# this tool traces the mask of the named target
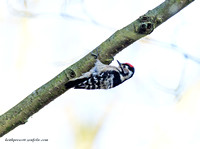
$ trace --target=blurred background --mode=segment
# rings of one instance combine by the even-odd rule
[[[131,45],[118,54],[115,58],[121,62],[128,62],[135,66],[135,76],[118,87],[108,90],[100,90],[92,91],[71,89],[56,99],[30,118],[27,123],[16,128],[0,139],[0,144],[8,149],[16,147],[33,149],[37,148],[82,149],[134,149],[175,149],[179,148],[190,149],[200,148],[200,119],[199,115],[200,109],[200,51],[198,22],[200,1],[195,1],[159,27],[151,34]],[[0,0],[0,79],[1,85],[0,114],[4,113],[23,99],[36,89],[48,81],[92,50],[105,40],[117,30],[129,24],[140,16],[164,1],[158,0],[69,0]],[[11,138],[16,139],[46,139],[49,141],[21,142],[4,141]],[[117,65],[116,60],[111,65]]]

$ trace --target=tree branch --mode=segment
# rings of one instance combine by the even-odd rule
[[[27,122],[28,118],[66,91],[65,85],[69,80],[73,78],[78,77],[83,73],[89,71],[94,65],[95,60],[90,53],[84,57],[74,64],[69,67],[59,74],[54,78],[33,92],[29,95],[23,100],[15,106],[2,115],[0,117],[0,137],[4,135],[18,126]],[[111,63],[113,57],[122,50],[134,42],[143,37],[149,34],[157,27],[164,22],[177,13],[182,9],[195,0],[167,0],[152,10],[149,11],[145,14],[127,26],[117,31],[112,35],[105,41],[91,52],[97,52],[96,51],[97,48],[99,53],[99,58],[102,62],[107,64]]]

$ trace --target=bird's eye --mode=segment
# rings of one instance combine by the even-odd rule
[[[123,65],[123,68],[127,68],[127,66],[125,65]]]

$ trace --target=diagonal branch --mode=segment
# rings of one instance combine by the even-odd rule
[[[84,57],[77,62],[66,69],[51,80],[39,88],[34,91],[23,100],[15,106],[2,115],[0,117],[0,137],[4,135],[18,126],[27,122],[28,118],[41,109],[56,98],[62,94],[67,91],[64,86],[71,78],[79,77],[82,73],[86,72],[92,68],[94,64],[95,60],[90,53]],[[112,35],[105,41],[91,52],[93,52],[95,52],[97,48],[99,53],[99,58],[102,62],[107,64],[111,63],[113,57],[122,50],[134,42],[143,37],[149,34],[157,27],[164,22],[177,13],[182,9],[195,0],[165,0],[164,2],[152,10],[149,11],[145,14],[127,26],[117,31]]]

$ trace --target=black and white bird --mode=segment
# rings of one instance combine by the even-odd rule
[[[65,86],[68,90],[69,88],[82,89],[86,89],[90,90],[95,89],[109,89],[117,86],[127,80],[131,78],[134,74],[135,70],[133,66],[131,64],[127,63],[121,63],[118,61],[119,66],[117,67],[104,64],[98,59],[97,58],[95,65],[90,71],[85,73],[81,76],[77,78],[70,80],[67,84],[66,82]]]

